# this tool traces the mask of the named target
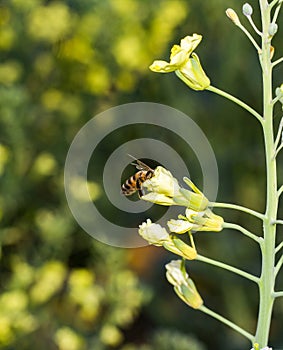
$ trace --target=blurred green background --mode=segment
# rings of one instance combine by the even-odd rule
[[[175,257],[159,248],[151,247],[136,249],[113,248],[96,241],[77,225],[67,205],[63,187],[64,163],[69,146],[79,129],[96,114],[119,104],[140,101],[163,103],[189,114],[203,130],[215,151],[220,173],[218,201],[237,203],[263,212],[265,197],[265,173],[261,131],[255,119],[233,104],[211,93],[190,91],[174,74],[161,75],[150,72],[148,67],[154,59],[168,59],[170,47],[185,36],[194,33],[203,34],[203,41],[197,50],[205,70],[214,85],[242,98],[261,112],[261,79],[255,51],[243,34],[225,17],[225,9],[232,6],[240,15],[242,3],[237,0],[226,1],[172,0],[77,0],[55,1],[31,0],[1,0],[0,7],[0,161],[1,191],[0,198],[1,242],[0,349],[79,350],[89,349],[158,350],[250,349],[250,344],[239,335],[216,321],[182,304],[165,279],[164,264]],[[218,311],[251,332],[255,330],[258,298],[256,287],[241,278],[198,262],[190,262],[188,269],[208,307]],[[199,233],[195,239],[200,253],[258,274],[260,270],[260,255],[256,245],[236,232],[228,230],[218,233]],[[275,305],[271,334],[272,344],[275,348],[283,347],[282,324],[283,305],[280,299]],[[260,223],[243,214],[217,209],[216,213],[225,215],[227,221],[240,223],[254,232],[261,232]],[[283,54],[282,29],[274,40],[275,58]],[[100,182],[93,181],[94,200],[103,198],[103,189]],[[283,65],[275,69],[274,79],[276,87],[282,83]],[[95,156],[104,164],[108,155],[101,151]],[[255,22],[259,23],[257,1],[253,1]],[[278,107],[275,112],[275,124],[279,122],[282,110]],[[195,184],[201,181],[195,173],[189,159]],[[278,288],[283,287],[283,282],[279,275]],[[282,180],[282,162],[278,172]],[[186,158],[187,150],[178,151]],[[120,133],[120,143],[125,142]]]

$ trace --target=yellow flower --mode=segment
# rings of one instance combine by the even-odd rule
[[[166,249],[186,259],[191,260],[195,259],[197,255],[196,249],[188,245],[181,240],[177,238],[170,235],[165,228],[158,224],[152,223],[150,219],[146,219],[148,220],[139,226],[139,233],[144,239],[148,241],[148,243],[157,246],[162,246]]]
[[[189,222],[194,224],[194,230],[197,231],[213,231],[218,232],[222,230],[224,221],[222,217],[215,214],[209,209],[204,210],[206,211],[201,212],[197,212],[190,209],[186,209],[186,216]]]
[[[152,178],[148,180],[143,183],[143,187],[146,187],[148,191],[153,192],[160,194],[163,194],[169,197],[173,197],[176,193],[177,194],[180,187],[177,180],[175,179],[171,173],[171,172],[160,166],[158,166],[154,171],[154,175]]]
[[[164,248],[188,260],[192,260],[196,259],[197,255],[197,252],[195,248],[187,244],[177,237],[175,237],[173,236],[170,243],[169,244],[166,242],[163,244]]]
[[[191,88],[195,90],[203,90],[210,86],[210,81],[203,70],[199,59],[197,55],[193,52],[198,45],[202,39],[202,35],[194,34],[191,36],[187,36],[183,39],[181,41],[180,45],[174,45],[171,50],[170,62],[159,60],[154,61],[152,65],[149,67],[152,71],[162,73],[166,73],[175,71],[178,77],[182,80]]]
[[[147,219],[147,221],[142,223],[139,227],[139,233],[143,238],[149,242],[149,244],[152,244],[156,246],[162,246],[164,242],[169,241],[170,241],[170,237],[168,232],[167,232],[165,228],[158,224],[152,223],[150,219]]]
[[[183,189],[183,188],[179,191],[183,197],[184,198],[186,198],[187,203],[188,201],[187,207],[196,211],[202,211],[206,209],[209,202],[208,200],[200,190],[195,186],[191,180],[186,177],[182,178],[186,184],[191,188],[191,190]],[[182,204],[182,198],[180,198],[176,197],[175,199],[174,197],[175,202],[180,203],[181,206]]]
[[[143,187],[145,187],[150,192],[140,198],[144,200],[158,204],[163,205],[176,205],[176,204],[173,198],[174,196],[179,194],[180,187],[177,180],[173,177],[172,173],[159,165],[154,172],[154,176],[143,183]]]
[[[152,192],[142,196],[141,199],[157,204],[166,206],[175,205],[176,205],[172,197],[169,197],[163,194],[160,194]]]
[[[143,183],[143,187],[150,191],[150,192],[142,196],[141,199],[161,205],[169,206],[172,205],[178,205],[187,207],[198,211],[202,211],[206,209],[209,202],[207,198],[203,194],[192,182],[192,181],[185,177],[184,180],[187,185],[192,189],[188,190],[180,187],[176,178],[174,178],[171,172],[160,166],[155,169],[153,177],[147,180]]]
[[[170,231],[176,233],[181,234],[192,230],[194,226],[191,222],[183,220],[176,220],[172,219],[167,222],[167,226],[168,225]]]
[[[224,221],[222,217],[214,214],[208,207],[205,211],[197,211],[187,208],[186,211],[186,216],[180,215],[178,220],[171,219],[167,223],[169,230],[174,233],[181,234],[186,232],[201,231],[215,231],[217,232],[222,230]]]
[[[192,53],[198,45],[202,39],[202,36],[197,34],[193,34],[193,36],[187,36],[183,39],[181,41],[180,45],[174,45],[171,50],[170,63],[162,60],[158,60],[154,61],[150,68],[152,71],[157,72],[165,73],[174,71],[186,63]]]
[[[167,273],[166,271],[166,276],[168,280],[174,287],[176,293],[184,302],[190,306],[195,309],[199,309],[202,305],[203,301],[198,292],[192,279],[190,279],[188,274],[183,270],[182,265],[182,260],[174,260],[166,265]]]

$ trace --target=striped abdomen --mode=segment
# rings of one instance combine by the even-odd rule
[[[143,182],[144,182],[148,179],[150,179],[153,175],[153,171],[151,170],[140,170],[132,176],[123,184],[121,188],[122,194],[126,195],[127,196],[131,195],[137,191],[139,191],[139,196],[143,196],[142,186]]]

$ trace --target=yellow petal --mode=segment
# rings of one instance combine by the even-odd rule
[[[201,41],[202,40],[202,36],[195,33],[191,36],[187,36],[183,39],[181,41],[181,48],[190,53],[194,51]]]
[[[188,59],[188,55],[186,51],[184,50],[180,50],[180,51],[172,53],[170,57],[170,65],[175,67],[175,71],[177,69],[181,69],[181,67],[185,64]]]
[[[176,233],[181,234],[189,231],[193,228],[193,224],[188,221],[182,220],[176,220],[172,219],[168,221],[167,224],[170,231]]]
[[[160,60],[156,60],[149,67],[151,71],[163,73],[172,72],[174,71],[178,68],[165,61]]]
[[[168,206],[176,204],[172,198],[168,197],[167,196],[163,194],[160,194],[152,192],[141,197],[141,199],[147,201],[162,205]]]

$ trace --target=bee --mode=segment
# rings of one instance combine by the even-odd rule
[[[126,196],[132,195],[133,194],[137,191],[138,191],[139,197],[144,196],[144,192],[142,188],[142,184],[153,176],[154,172],[154,170],[152,169],[144,163],[137,159],[132,156],[130,156],[136,160],[136,163],[130,163],[135,166],[139,171],[137,172],[128,179],[125,182],[121,187],[121,192]]]

